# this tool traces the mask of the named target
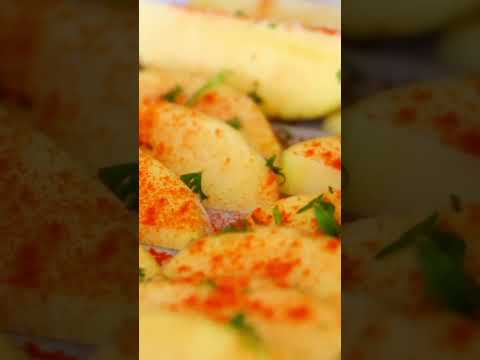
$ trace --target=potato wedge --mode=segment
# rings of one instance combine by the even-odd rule
[[[480,51],[478,47],[478,40],[480,37],[480,20],[477,19],[475,22],[464,24],[454,28],[444,36],[439,47],[440,56],[448,63],[461,67],[468,70],[472,70],[478,72],[480,71]]]
[[[324,236],[313,236],[294,229],[283,227],[265,227],[256,229],[252,232],[236,233],[225,233],[215,236],[200,239],[182,251],[164,266],[164,273],[168,278],[179,279],[202,273],[207,277],[215,278],[225,276],[265,278],[283,286],[296,286],[321,298],[340,297],[340,240]]]
[[[281,167],[287,179],[283,185],[282,190],[285,194],[294,195],[316,194],[329,192],[331,189],[336,190],[341,189],[341,144],[339,136],[319,138],[309,140],[293,145],[282,154],[281,163]]]
[[[190,313],[176,313],[163,309],[148,310],[141,308],[139,318],[140,327],[139,332],[139,359],[146,360],[157,360],[161,351],[161,360],[195,360],[199,359],[218,360],[230,359],[235,360],[268,360],[269,356],[255,348],[243,339],[242,335],[231,327],[216,323],[198,314]],[[184,343],[188,338],[188,346]]]
[[[190,0],[189,5],[195,8],[207,10],[215,10],[224,11],[237,16],[247,16],[259,19],[266,19],[275,21],[290,22],[298,22],[306,26],[317,27],[326,27],[336,29],[341,29],[341,13],[339,7],[323,3],[316,3],[303,0],[286,0],[276,1],[254,0],[233,0],[228,1],[220,0]]]
[[[342,129],[341,120],[341,113],[342,112],[338,111],[326,117],[322,125],[322,129],[328,132],[329,133],[337,135],[341,135],[341,127]]]
[[[247,96],[227,85],[219,85],[209,91],[190,107],[217,119],[226,122],[241,133],[250,145],[256,149],[264,158],[269,158],[274,155],[278,156],[281,150],[281,146],[277,140],[270,124],[255,102]],[[161,97],[170,92],[178,86],[181,88],[181,93],[174,101],[183,105],[203,86],[210,80],[209,76],[171,70],[150,69],[139,72],[139,83],[140,101],[147,97]]]
[[[298,212],[318,196],[307,196],[293,196],[282,199],[276,202],[275,206],[255,209],[249,216],[249,221],[252,226],[261,225],[265,226],[278,225],[290,227],[312,233],[322,233],[325,231],[320,228],[314,212],[310,210],[299,213]],[[333,204],[335,208],[335,220],[339,225],[341,222],[341,192],[337,190],[336,192],[322,194],[324,201]]]
[[[457,18],[467,15],[473,10],[478,9],[479,5],[477,0],[460,0],[456,1],[442,0],[428,0],[408,1],[392,3],[381,0],[368,0],[364,1],[350,0],[344,0],[342,5],[350,10],[343,12],[342,21],[343,25],[342,30],[345,35],[352,38],[383,38],[395,36],[404,36],[435,31],[440,29]]]
[[[233,319],[242,319],[250,328],[250,332],[242,332],[250,341],[250,345],[259,352],[272,353],[273,358],[314,360],[319,359],[337,359],[340,352],[340,297],[333,301],[321,301],[296,289],[277,286],[270,283],[248,284],[238,279],[224,278],[203,283],[199,284],[158,281],[149,282],[140,291],[140,304],[141,308],[156,309],[173,308],[182,313],[200,313],[235,330]]]
[[[175,67],[183,70],[198,71],[213,74],[225,69],[231,71],[226,82],[246,93],[254,92],[259,96],[264,110],[269,115],[288,120],[317,118],[335,110],[340,106],[340,82],[337,76],[341,66],[341,45],[340,36],[323,30],[313,31],[297,26],[278,25],[274,27],[265,22],[256,22],[246,19],[176,7],[143,0],[140,4],[140,22],[139,35],[140,59],[146,66]]]
[[[415,84],[382,93],[358,103],[343,112],[349,124],[342,135],[349,145],[344,149],[346,153],[344,166],[349,178],[344,191],[344,207],[351,212],[363,215],[402,213],[409,213],[414,209],[421,208],[427,212],[448,207],[451,194],[456,194],[462,199],[474,201],[480,200],[480,193],[477,180],[480,176],[479,160],[480,156],[480,123],[478,117],[477,105],[480,100],[480,94],[478,90],[478,79],[452,79]]]
[[[241,211],[250,211],[259,206],[271,204],[278,199],[278,186],[275,174],[267,167],[265,159],[247,144],[244,138],[234,129],[226,124],[202,114],[180,106],[161,101],[142,103],[140,111],[140,141],[153,149],[154,156],[178,175],[182,175],[201,172],[201,176],[198,180],[203,192],[207,197],[204,201],[205,207],[228,210]]]
[[[189,242],[206,234],[211,230],[208,217],[197,195],[192,192],[180,179],[157,160],[149,150],[140,148],[139,153],[140,204],[139,213],[139,237],[140,243],[168,248],[179,249],[185,247]]]

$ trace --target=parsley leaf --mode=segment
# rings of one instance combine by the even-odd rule
[[[145,273],[144,269],[140,267],[139,270],[139,281],[142,282],[145,280]]]
[[[274,155],[272,156],[266,160],[266,166],[278,176],[282,178],[282,182],[281,184],[285,183],[286,179],[286,178],[281,168],[276,166],[275,165],[276,155]]]
[[[232,317],[229,322],[229,325],[239,332],[252,344],[257,344],[260,342],[260,338],[254,328],[246,321],[246,316],[242,313],[238,313]]]
[[[321,195],[314,199],[307,204],[296,213],[302,213],[308,210],[313,209],[316,217],[319,228],[324,231],[328,235],[336,237],[340,235],[341,231],[341,227],[337,222],[335,218],[335,206],[332,204],[324,200],[323,195]]]
[[[184,184],[188,186],[193,192],[199,195],[201,200],[205,200],[209,197],[203,192],[202,187],[202,172],[196,172],[194,173],[185,174],[181,176],[180,177],[180,178]]]
[[[187,106],[192,106],[196,104],[199,100],[213,88],[214,88],[220,85],[225,82],[227,77],[230,73],[227,71],[222,71],[213,77],[209,80],[199,89],[198,89],[186,103]]]
[[[391,254],[407,247],[414,244],[420,240],[420,239],[424,239],[430,235],[438,221],[438,214],[434,213],[425,220],[417,224],[405,233],[396,241],[388,245],[375,255],[375,259],[381,259]]]
[[[98,175],[101,181],[120,199],[124,202],[130,210],[138,211],[139,199],[139,170],[138,163],[127,163],[99,169]]]
[[[178,97],[179,96],[183,93],[183,89],[180,85],[176,85],[173,89],[166,93],[163,97],[163,99],[169,102],[175,102]]]
[[[227,121],[227,124],[234,128],[234,129],[239,130],[243,127],[242,126],[240,119],[237,117],[235,117]]]
[[[281,225],[283,222],[283,216],[278,206],[275,206],[272,211],[274,220],[276,225]]]

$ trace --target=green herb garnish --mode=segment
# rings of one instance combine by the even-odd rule
[[[224,228],[221,232],[222,233],[238,233],[249,232],[250,230],[250,228],[248,223],[246,220],[242,220],[242,221],[236,223],[228,226]]]
[[[338,81],[341,81],[341,70],[342,69],[338,70],[337,74],[336,74]]]
[[[145,280],[145,272],[143,268],[139,268],[139,281],[142,282]]]
[[[286,179],[286,178],[281,168],[276,166],[275,165],[276,155],[274,155],[272,156],[266,160],[266,166],[278,176],[282,178],[282,184],[285,183]]]
[[[179,95],[180,97],[181,93],[182,95],[183,89],[180,85],[176,85],[173,89],[166,93],[163,97],[163,99],[169,102],[175,102]]]
[[[201,200],[205,200],[209,197],[203,192],[202,187],[202,172],[196,172],[194,173],[185,174],[181,176],[180,177],[180,178],[184,184],[188,186],[193,192],[199,195]]]
[[[258,95],[257,91],[252,91],[247,94],[256,104],[261,105],[263,103],[263,99]]]
[[[247,17],[247,14],[242,10],[236,10],[234,14],[237,17]]]
[[[186,103],[187,106],[191,106],[195,105],[198,101],[212,89],[224,83],[229,73],[228,71],[222,71],[213,77],[205,84],[192,95],[192,96]]]
[[[275,206],[272,211],[274,220],[276,225],[282,225],[283,221],[283,216],[278,206]]]
[[[314,199],[298,211],[298,213],[302,213],[308,210],[313,209],[319,228],[319,229],[324,231],[328,235],[336,237],[340,235],[341,231],[341,227],[337,222],[335,218],[335,206],[332,204],[324,200],[323,195],[321,195]]]
[[[104,168],[100,169],[98,175],[101,181],[120,199],[126,204],[128,209],[138,211],[139,199],[139,170],[138,163],[127,163]]]
[[[434,213],[425,220],[416,225],[409,230],[405,233],[396,241],[388,245],[375,255],[375,259],[381,259],[391,254],[410,246],[414,244],[422,239],[428,238],[431,234],[438,221],[438,214]]]
[[[239,130],[243,127],[242,126],[240,119],[237,117],[235,117],[227,121],[227,124],[234,128],[234,129]]]
[[[232,327],[248,340],[250,344],[254,345],[258,344],[261,340],[254,328],[246,321],[246,316],[242,313],[238,313],[232,317],[229,322],[229,325]]]

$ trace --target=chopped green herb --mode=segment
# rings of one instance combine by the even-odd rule
[[[176,85],[173,89],[166,93],[163,97],[163,99],[169,102],[175,102],[179,95],[180,97],[181,93],[182,95],[183,89],[180,85]]]
[[[323,230],[327,234],[331,236],[339,236],[341,232],[341,227],[337,222],[335,218],[335,206],[332,204],[324,200],[323,195],[321,195],[314,199],[307,204],[298,211],[298,213],[302,213],[310,209],[314,210],[315,215],[320,230]]]
[[[242,313],[238,313],[232,317],[229,322],[229,325],[239,332],[243,336],[253,345],[258,344],[261,340],[254,328],[246,321],[246,316]]]
[[[438,221],[438,214],[434,213],[425,220],[417,224],[405,233],[396,241],[388,245],[375,255],[375,259],[381,259],[389,255],[412,245],[421,240],[429,237]]]
[[[200,89],[198,89],[186,103],[187,106],[191,106],[195,105],[198,101],[212,89],[220,85],[225,82],[227,77],[230,73],[227,71],[222,71],[207,81],[207,83],[203,85]]]
[[[330,194],[333,194],[334,193],[334,189],[330,186],[328,188]]]
[[[196,173],[191,173],[182,175],[180,178],[193,192],[199,195],[201,200],[205,200],[209,197],[203,192],[202,187],[202,172],[194,172]]]
[[[286,178],[281,168],[276,166],[275,165],[276,155],[274,155],[272,156],[266,160],[266,166],[278,176],[282,178],[282,184],[285,183],[286,179]]]
[[[263,103],[263,99],[258,95],[257,91],[252,91],[247,94],[256,104],[261,105]]]
[[[120,199],[127,205],[128,209],[138,211],[139,199],[139,170],[138,163],[127,163],[99,169],[98,175],[101,181]]]
[[[457,213],[462,211],[462,203],[458,195],[452,194],[450,196],[450,200],[452,208]]]
[[[283,216],[278,206],[275,206],[272,211],[274,220],[276,225],[282,225],[283,221]]]
[[[234,129],[239,130],[243,127],[242,126],[240,119],[237,117],[235,117],[227,121],[227,124],[234,128]]]
[[[242,10],[236,10],[234,14],[237,17],[247,17],[247,14]]]
[[[276,29],[278,25],[275,23],[270,23],[268,24],[269,28],[274,29]]]
[[[144,269],[140,267],[139,270],[139,281],[142,282],[145,280],[145,273]]]
[[[200,284],[211,289],[216,289],[218,287],[216,283],[214,283],[216,282],[210,279],[207,279],[205,280]]]

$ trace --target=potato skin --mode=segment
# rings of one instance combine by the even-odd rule
[[[237,131],[228,125],[198,112],[173,104],[162,101],[156,102],[147,101],[141,104],[140,115],[140,142],[152,148],[155,157],[179,176],[192,173],[202,172],[202,184],[203,192],[209,197],[203,202],[206,207],[217,209],[240,211],[250,211],[259,206],[271,204],[279,198],[277,177],[266,165],[265,159],[253,149]]]
[[[185,247],[189,242],[206,234],[211,230],[208,217],[197,195],[192,192],[178,177],[159,162],[148,149],[139,148],[139,157],[140,204],[139,215],[139,239],[141,244],[160,246],[167,248],[179,249]]]
[[[286,180],[282,188],[283,193],[291,195],[303,195],[325,193],[329,192],[331,189],[336,190],[341,189],[341,145],[339,136],[318,138],[305,141],[294,145],[289,148],[282,154],[281,163],[281,167],[286,177]]]
[[[281,147],[274,133],[270,124],[258,106],[250,97],[227,85],[219,85],[209,91],[196,103],[190,107],[203,113],[234,126],[245,138],[250,145],[266,158],[280,154]],[[163,96],[179,85],[183,91],[176,99],[176,103],[184,105],[194,94],[200,88],[210,80],[210,76],[203,74],[198,74],[162,69],[149,69],[139,72],[139,83],[140,101],[147,98]]]
[[[321,30],[314,31],[291,25],[279,25],[274,28],[268,23],[261,23],[230,16],[162,5],[146,1],[140,1],[140,59],[147,66],[173,66],[185,70],[201,71],[212,74],[222,70],[229,70],[232,74],[226,79],[229,84],[247,93],[255,91],[262,100],[262,107],[268,115],[286,120],[317,118],[333,111],[340,106],[341,88],[337,75],[341,66],[341,43],[339,34]],[[178,44],[182,44],[182,51],[179,51]]]

